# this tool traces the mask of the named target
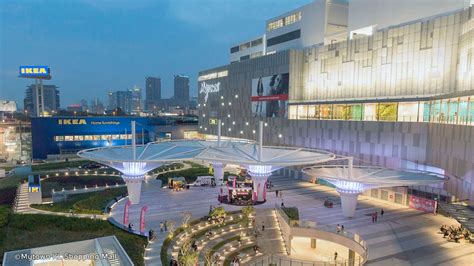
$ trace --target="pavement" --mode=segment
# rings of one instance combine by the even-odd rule
[[[439,234],[439,229],[442,224],[453,225],[458,224],[455,220],[444,216],[425,213],[399,205],[373,199],[369,197],[360,196],[354,218],[347,218],[342,215],[341,208],[338,202],[339,197],[333,188],[307,182],[283,176],[271,176],[273,186],[271,191],[277,189],[283,192],[285,206],[298,206],[301,220],[315,221],[319,225],[333,225],[335,229],[337,224],[343,224],[346,230],[360,234],[363,239],[367,241],[369,250],[368,265],[471,265],[474,260],[474,245],[463,242],[459,243],[449,242]],[[178,192],[161,187],[161,181],[151,178],[142,187],[141,203],[132,205],[130,209],[130,221],[135,224],[139,223],[140,210],[144,206],[148,206],[148,211],[146,215],[146,230],[153,228],[158,234],[157,238],[147,249],[145,255],[146,265],[161,265],[159,253],[166,234],[159,232],[159,225],[161,221],[174,220],[178,227],[181,222],[181,212],[190,211],[195,219],[207,215],[210,205],[219,206],[217,199],[220,188],[196,187]],[[263,208],[271,208],[276,204],[281,204],[281,199],[275,197],[275,193],[270,192],[266,203],[256,206],[257,212]],[[118,221],[122,221],[125,200],[114,206],[111,215]],[[374,224],[368,214],[375,211],[379,211],[382,207],[386,213]],[[323,206],[324,199],[329,196],[335,200],[334,208],[328,209]],[[229,211],[240,209],[240,207],[223,205]],[[271,227],[271,221],[267,226]]]

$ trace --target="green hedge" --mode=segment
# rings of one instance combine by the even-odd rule
[[[111,186],[115,185],[116,183],[121,184],[125,184],[122,178],[118,176],[109,176],[87,175],[82,175],[78,176],[72,175],[67,176],[55,176],[45,179],[41,181],[42,189],[42,197],[51,197],[52,190],[59,191],[63,189],[63,188],[67,190],[72,189],[75,187],[78,189],[84,188],[84,186],[90,187],[110,185]]]
[[[299,211],[297,207],[283,207],[282,209],[288,217],[292,220],[299,220]]]
[[[86,160],[81,160],[77,161],[72,161],[64,162],[66,161],[58,162],[46,163],[34,165],[32,165],[32,170],[33,172],[51,170],[61,169],[68,168],[68,167],[73,168],[78,167],[90,161]]]
[[[163,185],[169,184],[168,183],[168,178],[171,177],[178,177],[182,176],[185,177],[187,183],[191,183],[195,181],[196,180],[198,176],[204,176],[209,175],[209,170],[210,169],[201,167],[199,168],[190,168],[183,170],[170,172],[158,175],[157,179],[161,180]]]
[[[110,201],[111,201],[116,197],[128,191],[124,186],[119,188],[112,188],[100,191],[77,194],[71,195],[67,197],[67,201],[62,202],[58,202],[51,204],[35,204],[30,206],[37,209],[49,211],[58,212],[63,212],[68,213],[72,209],[75,213],[94,214],[102,214],[104,209]]]

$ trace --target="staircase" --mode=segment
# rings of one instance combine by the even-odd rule
[[[28,190],[28,183],[25,183],[21,184],[17,192],[14,209],[15,213],[24,213],[29,211],[29,207]]]
[[[262,251],[265,254],[286,254],[285,244],[284,243],[275,213],[274,214],[275,210],[271,209],[256,209],[256,225],[258,230],[257,245]],[[262,222],[265,226],[265,228],[262,232]]]

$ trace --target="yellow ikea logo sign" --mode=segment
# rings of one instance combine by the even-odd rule
[[[20,76],[28,77],[29,76],[48,76],[50,75],[50,71],[49,67],[45,66],[20,66],[19,71]]]
[[[85,119],[58,119],[58,124],[61,125],[86,125],[87,123]]]

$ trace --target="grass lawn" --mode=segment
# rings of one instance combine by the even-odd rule
[[[37,209],[48,211],[68,213],[71,209],[76,213],[91,214],[102,214],[104,209],[108,203],[116,197],[128,191],[124,186],[119,188],[112,188],[101,191],[86,193],[77,194],[68,196],[67,201],[63,202],[58,202],[51,204],[35,204],[30,206]]]
[[[196,180],[198,176],[208,176],[209,174],[209,169],[206,167],[200,166],[202,167],[195,167],[177,171],[170,172],[158,175],[157,179],[161,180],[163,185],[166,185],[168,182],[168,178],[171,177],[181,177],[179,176],[185,177],[187,183],[191,183],[195,181]]]
[[[72,161],[64,162],[66,161],[57,162],[45,163],[34,165],[32,165],[32,171],[34,172],[50,170],[62,169],[70,167],[70,168],[74,168],[91,161],[85,160],[79,160],[77,161]]]
[[[16,175],[13,176],[12,176],[0,179],[0,205],[3,204],[11,205],[13,203],[16,193],[17,186],[18,186],[20,182],[27,179],[28,178],[26,176]]]
[[[95,185],[101,186],[105,186],[107,184],[111,186],[117,184],[125,184],[121,177],[117,176],[108,176],[86,175],[81,175],[79,176],[71,175],[68,176],[55,176],[45,179],[41,181],[42,189],[42,197],[51,197],[52,188],[53,189],[58,192],[64,188],[67,190],[76,187],[77,189],[84,188],[85,184],[88,187],[95,187]]]
[[[106,221],[57,216],[34,214],[10,214],[6,225],[0,225],[0,257],[6,251],[38,247],[58,244],[89,239],[106,236],[115,235],[135,265],[144,265],[143,255],[145,246],[147,242],[146,238],[134,235],[117,228]]]

